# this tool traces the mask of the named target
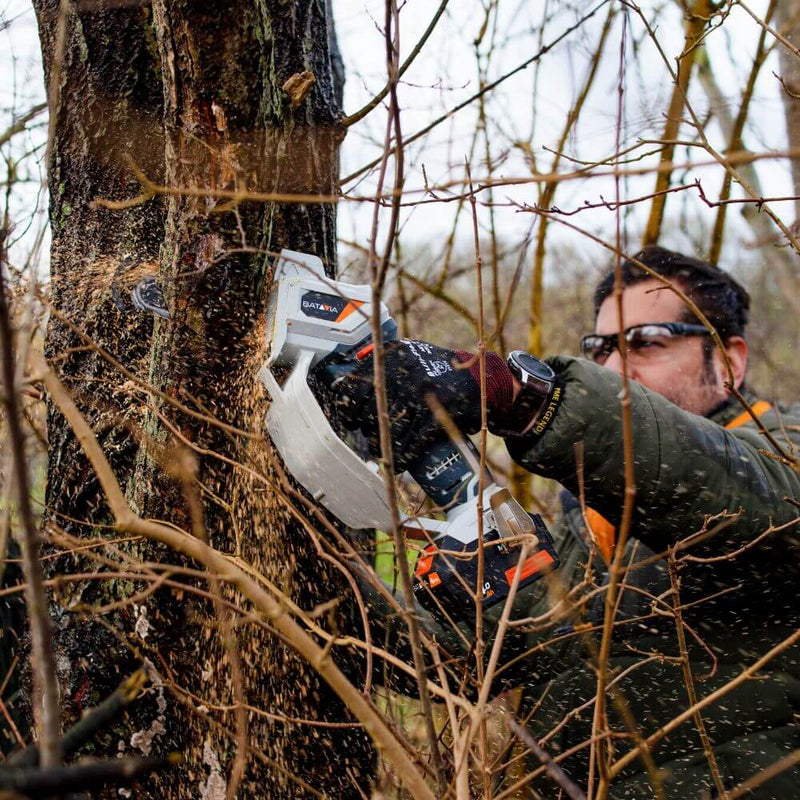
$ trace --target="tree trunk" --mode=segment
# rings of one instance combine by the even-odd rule
[[[331,58],[332,31],[324,2],[155,0],[150,6],[81,12],[69,24],[51,172],[56,307],[75,316],[94,338],[143,375],[160,394],[143,395],[93,354],[75,353],[60,369],[114,457],[113,464],[135,508],[145,516],[169,520],[246,563],[306,612],[332,600],[343,601],[316,622],[334,633],[353,626],[353,596],[340,572],[318,554],[314,541],[291,516],[288,502],[277,487],[275,454],[260,437],[267,403],[255,375],[265,353],[264,314],[271,278],[268,255],[284,246],[320,255],[332,275],[335,264],[335,207],[328,204],[231,203],[204,193],[227,189],[326,196],[336,192],[338,148],[343,132]],[[368,793],[373,755],[367,735],[358,727],[327,727],[276,721],[258,713],[215,710],[242,704],[280,716],[326,722],[351,719],[314,671],[257,623],[233,617],[226,604],[239,599],[212,580],[188,583],[186,592],[160,591],[141,603],[115,610],[102,626],[64,615],[59,645],[70,672],[65,690],[73,714],[85,696],[99,697],[142,657],[150,664],[157,685],[146,702],[138,704],[131,721],[93,749],[106,755],[121,749],[183,752],[186,761],[176,774],[152,781],[136,796],[222,797],[240,778],[243,735],[251,749],[238,797],[302,797],[315,791],[337,797],[359,796],[357,785]],[[114,309],[109,291],[75,292],[86,276],[86,261],[119,264],[127,254],[155,261],[172,318],[151,323],[136,315],[125,319]],[[98,522],[106,518],[101,497],[60,418],[52,414],[48,501],[53,512]],[[114,214],[88,206],[96,196],[134,196],[141,191],[129,179],[124,157],[130,156],[153,181],[186,190]],[[103,603],[142,591],[145,583],[118,581],[81,586],[81,601]],[[37,4],[50,84],[54,80],[55,17],[42,1]],[[182,564],[176,556],[148,543],[131,543],[124,551],[144,561]],[[179,411],[164,395],[256,436],[244,437]],[[60,325],[50,327],[47,351],[52,359],[72,342]],[[363,665],[334,646],[332,655],[358,682],[363,680]],[[281,88],[295,74],[306,84],[315,79],[311,93]],[[109,109],[133,109],[118,127],[111,124]],[[86,108],[86,86],[97,85],[97,109]],[[108,382],[100,395],[93,383],[98,374]],[[64,463],[81,465],[64,478]]]
[[[686,8],[685,39],[683,53],[677,57],[678,64],[675,84],[671,96],[662,135],[662,139],[665,143],[661,151],[660,164],[663,166],[672,162],[675,150],[675,144],[680,128],[682,115],[695,58],[696,46],[705,28],[709,15],[710,0],[695,0],[691,6]],[[667,196],[664,192],[671,186],[671,171],[660,171],[656,177],[655,187],[648,220],[643,236],[642,247],[657,244],[660,236]]]
[[[788,145],[791,149],[800,148],[800,58],[783,45],[778,45],[779,60],[784,87],[783,95]],[[800,0],[781,0],[776,7],[776,16],[779,30],[795,48],[800,48]],[[794,156],[790,161],[795,195],[800,196],[800,158]],[[795,220],[800,220],[800,199],[795,201]]]

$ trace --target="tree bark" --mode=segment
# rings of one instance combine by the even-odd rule
[[[784,88],[783,96],[788,145],[792,149],[800,148],[800,58],[784,46],[778,45],[779,59]],[[781,0],[776,7],[776,18],[779,29],[788,41],[797,48],[800,47],[800,0]],[[800,158],[795,157],[790,160],[795,195],[800,196]],[[795,200],[795,219],[800,221],[800,200]]]
[[[131,474],[138,447],[139,407],[119,372],[95,351],[86,350],[87,342],[71,324],[133,371],[146,376],[145,361],[152,331],[152,320],[142,315],[124,314],[113,301],[111,287],[118,271],[126,284],[129,274],[156,268],[165,220],[165,205],[159,198],[117,214],[91,204],[98,197],[121,199],[137,195],[139,188],[124,160],[129,156],[158,180],[163,180],[162,92],[149,33],[149,10],[127,4],[105,10],[92,5],[79,13],[55,0],[35,0],[50,109],[50,140],[48,157],[49,211],[52,237],[50,298],[53,309],[46,334],[46,352],[91,424],[123,485]],[[59,526],[78,536],[104,533],[92,527],[109,521],[100,486],[69,427],[48,405],[48,468],[46,497],[49,527]],[[71,719],[112,692],[126,667],[115,636],[101,626],[76,623],[56,610],[55,636],[64,708]],[[67,585],[59,592],[58,607],[76,601],[105,602],[108,597],[125,594],[129,587],[92,583],[85,585]],[[90,561],[74,556],[44,562],[48,576],[95,567]]]
[[[81,11],[70,19],[62,75],[55,76],[56,8],[40,0],[37,5],[50,85],[57,76],[62,84],[51,159],[53,202],[55,304],[164,394],[243,431],[261,435],[267,405],[255,374],[265,355],[264,313],[269,292],[271,254],[283,247],[319,254],[332,276],[335,266],[335,206],[316,203],[230,203],[201,193],[224,189],[319,195],[336,193],[338,146],[344,134],[332,61],[334,37],[325,2],[157,0],[146,6]],[[148,661],[157,680],[149,701],[138,706],[129,725],[96,744],[95,753],[180,750],[186,759],[177,776],[151,779],[136,796],[221,797],[234,791],[242,764],[234,760],[244,733],[252,751],[237,797],[299,797],[311,794],[294,780],[296,775],[325,795],[349,798],[369,789],[373,752],[367,735],[358,727],[333,728],[271,721],[262,715],[215,711],[215,706],[245,705],[291,718],[344,722],[351,718],[313,670],[257,624],[236,624],[223,603],[203,600],[190,589],[179,596],[163,589],[140,604],[116,610],[103,626],[64,615],[59,643],[70,670],[65,688],[73,713],[81,710],[75,696],[97,698],[141,657]],[[183,413],[157,395],[131,395],[131,384],[92,353],[73,354],[58,367],[103,439],[119,478],[129,477],[126,493],[141,514],[178,524],[247,563],[306,611],[336,599],[342,601],[317,622],[334,633],[353,627],[353,595],[340,572],[318,554],[314,540],[294,521],[276,485],[276,456],[261,438],[241,436]],[[61,419],[52,413],[48,502],[53,513],[96,522],[107,519],[101,496]],[[122,317],[107,290],[80,293],[89,264],[107,261],[133,278],[123,259],[128,253],[155,266],[172,318],[151,323],[140,316]],[[114,214],[88,205],[95,197],[132,197],[142,190],[129,179],[128,156],[154,181],[185,190]],[[81,585],[82,601],[105,602],[141,591],[141,582]],[[150,543],[131,543],[124,552],[143,560],[181,564],[177,557]],[[75,340],[55,324],[48,333],[48,353],[53,359]],[[314,84],[307,96],[282,90],[290,76],[313,73]],[[357,681],[363,681],[363,665],[334,647],[332,655]],[[233,603],[239,599],[210,580],[191,584]],[[86,109],[85,87],[96,85],[99,99],[92,110]],[[108,110],[131,109],[119,126],[113,126]],[[239,461],[271,484],[231,464]],[[103,379],[106,394],[96,392],[96,377]],[[80,466],[64,477],[66,462]]]

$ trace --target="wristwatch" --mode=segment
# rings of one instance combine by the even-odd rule
[[[507,359],[507,364],[512,374],[520,384],[520,388],[507,419],[501,422],[499,433],[504,436],[528,434],[540,436],[551,424],[563,396],[563,381],[547,363],[522,350],[515,350],[510,353]]]

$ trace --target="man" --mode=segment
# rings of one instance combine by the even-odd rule
[[[485,359],[489,430],[503,435],[511,456],[526,468],[563,484],[561,519],[553,533],[562,563],[557,573],[562,601],[540,581],[525,591],[515,604],[515,616],[536,619],[508,642],[505,673],[524,685],[528,706],[539,704],[528,726],[553,756],[571,751],[561,764],[579,785],[587,782],[599,632],[605,603],[604,590],[624,507],[626,472],[621,399],[623,360],[617,345],[622,328],[627,346],[635,496],[623,558],[622,587],[612,643],[610,669],[613,686],[607,703],[616,759],[688,708],[690,689],[699,699],[721,689],[718,700],[653,744],[649,759],[637,756],[614,779],[611,798],[688,798],[719,795],[800,748],[796,714],[800,713],[800,671],[798,646],[787,646],[768,659],[755,677],[741,682],[730,692],[722,688],[800,628],[800,610],[796,594],[800,474],[794,448],[800,444],[800,406],[776,407],[750,394],[744,383],[748,352],[745,336],[749,297],[725,272],[692,258],[653,246],[623,264],[622,319],[613,292],[613,271],[602,280],[595,294],[596,332],[582,340],[583,359],[557,357],[537,366],[529,355],[507,363],[490,352]],[[423,398],[432,391],[462,430],[473,434],[480,425],[479,365],[472,354],[400,342],[386,354],[387,391],[397,468],[410,464],[438,434]],[[369,359],[337,388],[338,421],[347,428],[359,427],[374,443],[377,431]],[[757,787],[749,798],[800,798],[800,774],[791,765]],[[673,283],[710,321],[723,344],[722,351],[682,298],[640,265]],[[692,665],[688,689],[676,627],[675,605],[680,606],[684,646]],[[726,387],[729,379],[752,407],[746,412]],[[680,543],[673,551],[675,574],[670,576],[664,554]],[[428,370],[429,359],[452,366],[444,370]],[[540,789],[545,797],[556,795],[553,784]]]

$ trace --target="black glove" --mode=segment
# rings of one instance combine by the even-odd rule
[[[387,398],[395,465],[399,471],[406,470],[435,442],[447,437],[447,433],[438,423],[425,397],[430,394],[435,396],[461,431],[470,434],[480,429],[480,388],[468,363],[472,354],[449,350],[424,342],[409,340],[400,340],[386,343],[384,358]],[[350,373],[336,382],[332,388],[333,424],[350,431],[360,429],[369,441],[371,453],[380,456],[378,419],[373,381],[373,356],[369,355]]]

